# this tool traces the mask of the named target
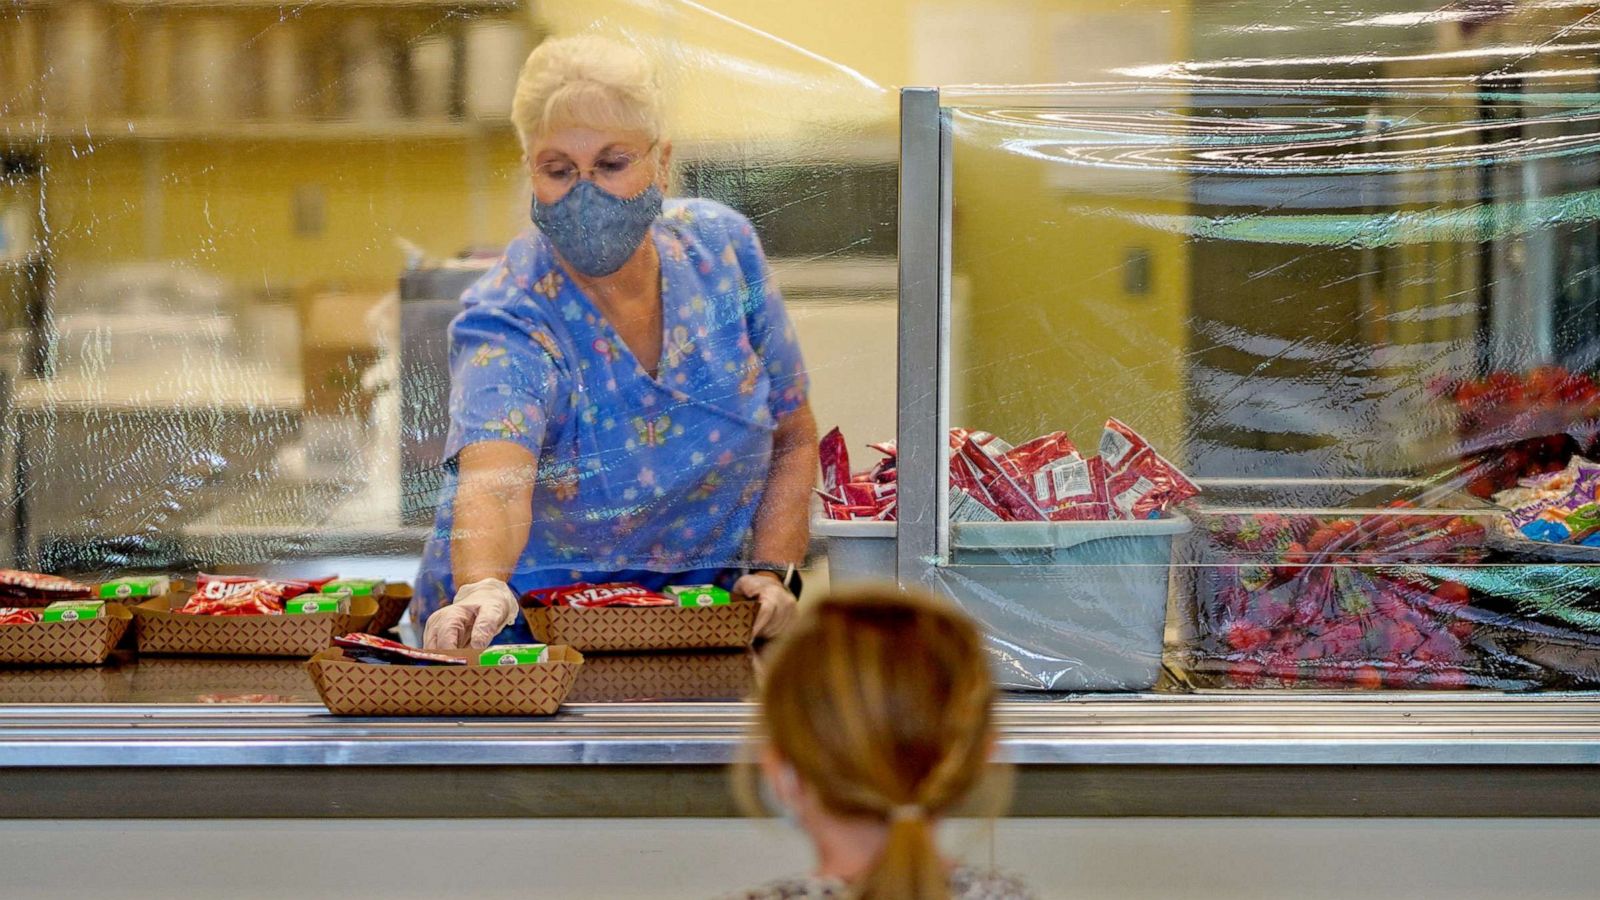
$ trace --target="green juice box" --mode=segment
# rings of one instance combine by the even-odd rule
[[[69,622],[95,619],[103,615],[105,602],[101,600],[68,600],[51,603],[40,611],[40,622]]]
[[[480,653],[479,663],[484,666],[505,666],[531,664],[544,662],[547,656],[548,647],[544,644],[524,644],[491,646]]]
[[[344,593],[352,597],[373,596],[383,593],[387,583],[380,579],[337,579],[322,586],[320,593],[329,595]]]
[[[103,583],[98,587],[97,597],[106,600],[118,600],[161,596],[169,591],[170,579],[165,576],[137,576],[118,578]]]
[[[677,600],[680,607],[703,607],[728,605],[733,601],[729,592],[713,585],[691,585],[689,586],[670,586],[666,588],[667,595]]]
[[[284,613],[287,615],[304,615],[324,613],[345,613],[349,611],[350,600],[349,595],[343,593],[331,594],[304,594],[285,600]]]

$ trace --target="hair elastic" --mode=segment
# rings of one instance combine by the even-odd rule
[[[917,821],[925,818],[925,811],[922,806],[913,803],[899,805],[892,808],[888,817],[891,822],[908,821]]]

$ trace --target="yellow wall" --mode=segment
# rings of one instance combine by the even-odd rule
[[[99,143],[86,155],[61,142],[51,146],[49,207],[58,262],[64,267],[155,257],[185,260],[235,280],[245,292],[290,290],[312,284],[390,286],[403,261],[395,239],[406,238],[442,255],[477,240],[499,244],[522,219],[518,149],[512,133],[501,130],[476,150],[462,137],[363,142],[258,140]],[[1123,415],[1164,446],[1175,446],[1181,419],[1181,356],[1187,273],[1182,239],[1150,232],[1103,212],[1174,209],[1068,195],[1044,164],[1007,152],[962,143],[957,194],[956,267],[971,289],[959,323],[960,394],[977,399],[957,419],[1017,439],[1058,427],[1090,442],[1107,414]],[[1114,5],[1120,11],[1171,9],[1148,1],[1100,4],[1063,0],[1027,0],[998,4],[873,0],[706,0],[702,3],[548,0],[537,5],[541,25],[556,35],[592,30],[625,36],[657,56],[669,94],[671,129],[681,142],[712,144],[727,152],[851,155],[868,143],[893,147],[897,87],[914,79],[916,17],[950,7],[997,9],[1036,23],[1016,53],[1029,61],[1030,80],[1047,80],[1056,68],[1046,26],[1063,14]],[[1155,290],[1141,299],[1122,295],[1119,267],[1131,246],[1150,250]],[[294,195],[309,187],[325,197],[326,231],[310,238],[293,233]],[[477,195],[471,182],[474,152],[483,154]],[[814,215],[827,216],[826,199],[818,199]],[[1017,72],[1015,59],[995,60]]]
[[[1065,429],[1082,443],[1094,443],[1107,416],[1123,416],[1158,444],[1177,452],[1183,421],[1183,368],[1189,276],[1183,238],[1131,224],[1138,212],[1184,212],[1181,200],[1143,201],[1068,193],[1054,167],[1010,152],[958,141],[954,267],[970,290],[956,315],[956,392],[968,405],[952,411],[957,422],[1020,440],[1048,430]],[[554,33],[620,32],[657,54],[673,90],[672,127],[679,136],[727,138],[788,136],[818,120],[851,122],[858,136],[895,133],[896,88],[913,81],[915,17],[962,7],[1002,12],[1024,20],[1027,41],[1013,52],[1026,59],[1027,80],[1048,81],[1059,67],[1049,25],[1063,14],[1106,12],[1169,17],[1163,24],[1181,35],[1184,4],[1050,0],[976,3],[834,0],[799,3],[776,0],[703,0],[704,13],[670,3],[595,3],[590,0],[556,0],[540,6]],[[1150,294],[1134,298],[1122,293],[1121,265],[1133,247],[1149,251],[1153,282]],[[738,70],[714,70],[704,61],[738,59]],[[831,67],[790,47],[795,44],[839,64]],[[1015,59],[995,59],[997,71],[1018,72]],[[883,86],[882,93],[863,85],[846,71]],[[732,26],[718,15],[737,17],[746,27]]]
[[[49,211],[55,255],[61,268],[150,258],[180,260],[231,279],[247,291],[262,288],[288,289],[309,284],[387,287],[393,283],[405,259],[396,240],[409,240],[438,255],[452,254],[479,236],[496,245],[508,236],[519,197],[519,150],[511,133],[501,130],[484,139],[489,178],[481,192],[493,225],[486,229],[470,218],[473,202],[466,139],[429,139],[412,143],[256,140],[212,142],[111,141],[80,157],[63,148],[51,154]],[[295,232],[295,192],[306,191],[322,196],[324,229],[307,237]],[[151,235],[150,217],[160,221]],[[147,193],[150,176],[157,186]]]

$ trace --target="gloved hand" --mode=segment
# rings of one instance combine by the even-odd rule
[[[486,648],[497,634],[516,620],[519,608],[515,594],[505,582],[497,579],[483,579],[458,588],[451,605],[434,612],[427,620],[424,632],[424,647],[428,649],[457,649],[469,646],[478,649]]]
[[[760,605],[754,625],[755,636],[763,638],[776,637],[790,624],[797,612],[797,600],[777,578],[767,574],[755,573],[741,576],[733,587],[733,592],[757,601]]]

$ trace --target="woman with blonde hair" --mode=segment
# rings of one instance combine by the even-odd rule
[[[531,641],[517,598],[529,591],[580,582],[634,582],[656,591],[667,585],[715,583],[760,603],[755,629],[760,636],[776,635],[793,615],[800,584],[794,573],[808,546],[808,503],[818,464],[807,377],[796,335],[750,220],[722,204],[703,199],[666,198],[672,154],[658,78],[648,58],[635,48],[594,35],[549,40],[533,51],[520,74],[512,109],[531,189],[530,226],[510,242],[500,260],[462,296],[462,311],[450,326],[450,420],[436,528],[425,549],[413,608],[428,647],[450,648]]]
[[[1032,896],[1016,880],[948,863],[938,851],[936,827],[943,817],[975,791],[988,769],[995,744],[994,689],[977,627],[953,604],[919,593],[886,588],[827,597],[808,607],[771,654],[761,692],[760,774],[771,796],[811,839],[817,856],[817,871],[809,878],[780,881],[733,897],[763,900],[782,898],[862,898],[866,900],[1005,900]]]

